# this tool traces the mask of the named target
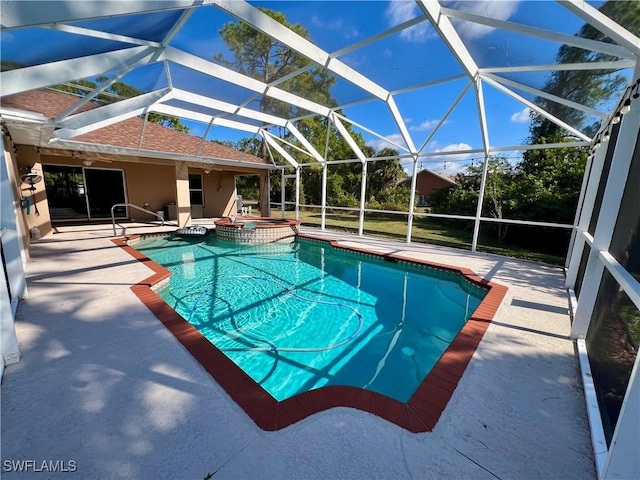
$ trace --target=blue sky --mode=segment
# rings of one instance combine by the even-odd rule
[[[339,57],[343,62],[390,91],[462,73],[462,69],[427,21],[414,27]],[[399,1],[349,2],[286,2],[266,1],[251,4],[284,12],[289,22],[303,24],[309,31],[311,39],[327,52],[332,53],[420,15],[416,2]],[[481,67],[553,63],[559,44],[467,23],[458,23],[456,28]],[[416,145],[420,146],[468,82],[465,78],[437,86],[395,95],[397,105]],[[582,21],[552,2],[504,2],[467,4],[466,9],[503,20],[514,19],[532,25],[574,34],[582,25]],[[525,141],[528,134],[528,108],[491,87],[485,87],[488,127],[491,145],[516,145]],[[482,147],[475,96],[471,87],[427,147],[427,151],[449,151]],[[344,110],[348,117],[400,143],[399,131],[385,105],[377,101]],[[231,18],[220,12],[208,12],[212,15],[192,19],[194,30],[185,30],[185,37],[176,40],[192,52],[205,57],[213,52],[227,53],[222,40],[217,36],[206,42],[186,35],[188,31],[206,31],[214,23],[218,31]],[[367,93],[342,78],[331,93],[342,104],[368,97]],[[385,142],[361,130],[368,143],[378,148],[385,146]],[[530,75],[530,86],[542,87],[547,74]],[[221,128],[212,133],[221,137],[227,133]],[[238,134],[229,132],[229,138],[233,139]]]
[[[391,92],[462,73],[462,69],[427,21],[338,58]],[[420,12],[414,1],[383,1],[273,1],[251,2],[254,6],[262,6],[283,12],[290,23],[302,23],[309,31],[310,39],[325,51],[332,53],[377,34],[395,25],[419,16]],[[453,22],[456,30],[480,67],[493,67],[546,64],[553,63],[559,44],[466,22]],[[44,29],[2,32],[2,58],[32,64],[64,59],[77,54],[90,54],[129,46],[90,37],[79,43],[76,35]],[[502,20],[509,20],[574,35],[584,23],[553,1],[499,1],[495,2],[443,2],[445,6],[456,7]],[[464,78],[430,87],[393,95],[416,146],[421,145],[469,81]],[[528,111],[525,106],[487,85],[484,89],[490,145],[495,146],[516,145],[525,142],[528,134]],[[209,61],[217,53],[231,58],[218,32],[224,24],[235,19],[214,7],[199,8],[170,44]],[[471,87],[424,150],[434,152],[471,149],[482,147],[475,96]],[[186,68],[172,65],[172,78],[175,86],[236,103],[247,100],[253,93],[240,87],[209,79]],[[388,138],[402,143],[398,129],[386,105],[379,100],[343,110],[347,116]],[[161,38],[180,12],[170,12],[142,16],[133,20],[117,20],[118,32],[142,35],[149,39]],[[122,79],[145,92],[167,86],[161,64],[133,71]],[[340,105],[369,97],[367,92],[340,77],[331,93]],[[248,134],[220,127],[213,127],[207,139],[236,141]],[[548,71],[537,74],[512,75],[513,79],[538,89],[544,85]],[[194,135],[203,135],[207,125],[185,120]],[[369,144],[377,148],[385,146],[383,141],[361,130]],[[94,28],[114,25],[105,19],[83,23]],[[46,48],[56,43],[57,49]],[[522,95],[532,101],[531,94]],[[459,157],[468,160],[470,155]]]

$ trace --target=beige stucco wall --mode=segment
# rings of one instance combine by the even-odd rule
[[[235,175],[260,174],[263,179],[260,185],[266,185],[266,173],[260,170],[238,169],[223,171],[211,169],[208,175],[204,173],[204,168],[187,167],[183,162],[175,163],[169,160],[159,160],[131,157],[131,161],[122,161],[122,157],[117,157],[112,161],[95,161],[88,167],[83,164],[83,158],[60,155],[41,154],[34,146],[18,146],[17,165],[26,172],[27,167],[33,167],[34,172],[42,175],[42,164],[49,164],[75,166],[88,168],[117,169],[124,171],[127,202],[141,207],[147,202],[153,211],[163,210],[164,206],[172,202],[176,202],[178,212],[182,212],[181,225],[191,223],[187,173],[201,174],[203,178],[204,202],[203,217],[221,217],[235,214]],[[39,228],[43,236],[51,234],[52,228],[44,181],[37,183],[34,196],[40,215],[36,217],[32,206],[30,215],[26,216],[26,231],[35,226]],[[131,220],[146,221],[155,219],[150,215],[130,209]],[[178,169],[181,173],[182,181],[176,181]],[[263,209],[268,202],[262,201]],[[268,193],[262,196],[268,199]]]
[[[20,180],[21,175],[29,173],[29,170],[20,170],[17,160],[17,154],[14,152],[13,145],[8,145],[3,145],[5,158],[10,160],[6,162],[7,166],[8,174],[13,192],[14,199],[20,199],[24,193],[20,190],[23,186]],[[20,228],[21,236],[21,243],[28,261],[29,257],[30,237],[29,226],[25,209],[20,209],[17,219]],[[5,142],[10,144],[10,141]]]
[[[30,230],[34,227],[39,228],[41,236],[46,236],[52,234],[52,229],[49,210],[46,196],[44,180],[34,185],[35,189],[32,193],[24,184],[20,186],[23,198],[29,196],[32,201],[30,212],[26,217],[28,228]],[[32,172],[43,176],[41,157],[36,147],[20,145],[17,148],[17,163],[20,172],[28,173],[30,166]],[[38,216],[35,206],[37,208]]]
[[[204,201],[204,217],[222,217],[234,214],[235,202],[235,174],[231,172],[212,171],[207,175],[203,175]],[[191,169],[189,173],[202,173],[202,170]]]
[[[124,170],[127,196],[128,203],[131,203],[143,207],[145,203],[148,203],[152,211],[158,211],[163,210],[164,205],[176,201],[175,186],[175,171],[172,165],[153,165],[134,163],[115,162],[112,164],[108,164],[108,168],[120,168]],[[131,217],[146,221],[156,218],[139,211],[131,210]]]

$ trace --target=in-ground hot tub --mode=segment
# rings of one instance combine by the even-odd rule
[[[300,221],[291,219],[287,219],[264,217],[239,217],[234,220],[230,218],[224,218],[215,221],[215,235],[221,239],[241,243],[250,243],[255,244],[266,243],[289,239],[292,240],[298,232]]]

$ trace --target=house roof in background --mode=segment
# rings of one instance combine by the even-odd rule
[[[208,158],[265,164],[271,163],[263,159],[214,142],[202,142],[201,138],[197,137],[162,126],[153,122],[145,122],[142,118],[135,117],[74,137],[73,141],[83,143],[111,146],[137,150],[144,130],[143,142],[140,148],[149,152],[175,153],[180,155],[199,156]],[[40,113],[49,118],[54,118],[79,101],[77,96],[46,89],[38,89],[1,98],[2,107]],[[95,104],[88,103],[78,108],[78,113],[98,108]]]
[[[440,179],[452,185],[456,185],[455,177],[454,175],[438,172],[426,168],[419,171],[417,175],[419,176],[424,175],[432,176]],[[412,176],[402,179],[398,184],[405,184],[411,182]]]

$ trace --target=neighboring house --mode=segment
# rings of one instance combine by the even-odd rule
[[[188,224],[192,218],[229,216],[236,212],[235,179],[236,175],[260,175],[261,215],[268,215],[268,172],[274,166],[263,159],[144,120],[138,116],[64,140],[49,142],[54,128],[51,120],[80,101],[77,96],[44,89],[2,97],[0,110],[6,135],[5,154],[11,157],[16,192],[23,198],[23,210],[27,231],[36,226],[44,236],[52,231],[52,225],[71,222],[111,221],[111,206],[120,203],[129,203],[174,217],[180,225]],[[115,212],[117,218],[144,221],[154,220],[153,216],[132,208],[118,207]],[[32,172],[44,178],[30,189],[23,176]],[[88,102],[77,111],[90,115],[97,106]]]
[[[454,176],[426,169],[423,169],[418,172],[416,180],[416,194],[418,197],[418,206],[428,206],[432,194],[436,191],[456,185],[455,178]],[[400,185],[410,185],[413,177],[408,177],[397,183]]]

